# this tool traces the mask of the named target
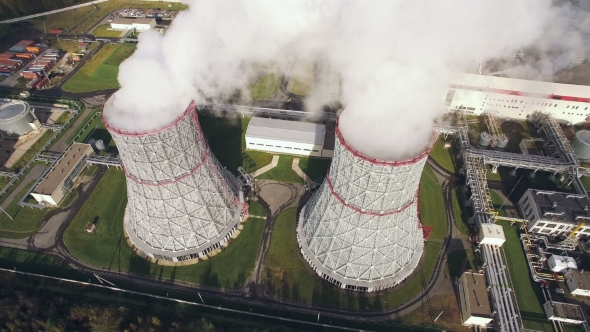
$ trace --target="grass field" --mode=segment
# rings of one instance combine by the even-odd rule
[[[46,130],[42,135],[23,155],[12,165],[11,170],[14,171],[20,171],[28,162],[32,160],[35,156],[41,149],[51,138],[55,133],[50,130]]]
[[[253,151],[245,151],[245,134],[250,118],[241,118],[231,115],[226,117],[222,116],[199,114],[199,119],[203,131],[208,140],[212,151],[221,163],[229,170],[235,174],[237,173],[237,168],[241,166],[249,173],[270,163],[272,159],[272,155],[268,153]]]
[[[121,62],[131,55],[136,50],[136,44],[124,43],[125,44],[115,45],[108,44],[104,46],[69,79],[65,83],[62,87],[65,91],[72,92],[85,92],[108,89],[115,89],[119,87],[117,79],[118,72],[118,68]]]
[[[41,218],[51,209],[41,209],[22,207],[17,204],[21,197],[25,195],[35,181],[30,181],[18,194],[5,210],[13,219],[12,221],[5,213],[0,212],[0,237],[17,239],[28,237],[36,233],[40,226]]]
[[[258,80],[256,83],[249,86],[250,95],[252,99],[257,100],[265,100],[270,98],[274,96],[277,92],[279,88],[281,80],[280,76],[276,74],[267,74]]]
[[[492,171],[492,167],[489,165],[487,165],[487,172],[486,176],[488,180],[499,181],[508,181],[515,180],[516,176],[511,175],[510,172],[513,169],[506,167],[498,167],[497,173],[493,173]]]
[[[449,331],[461,331],[468,332],[473,330],[460,324],[462,319],[458,302],[456,301],[454,295],[451,299],[450,296],[438,295],[431,298],[427,301],[423,301],[418,309],[404,316],[395,322],[413,327],[436,328]],[[434,323],[434,321],[441,312],[442,314]]]
[[[268,179],[285,182],[299,183],[303,183],[303,179],[296,174],[292,167],[292,162],[295,157],[287,155],[280,155],[278,165],[270,170],[258,176],[257,179]]]
[[[447,264],[446,271],[449,276],[454,279],[460,276],[465,270],[477,268],[475,264],[474,258],[473,251],[469,249],[463,250],[456,250],[450,253],[447,258]]]
[[[65,232],[64,239],[69,251],[79,259],[92,265],[104,267],[118,271],[127,271],[166,278],[221,287],[235,287],[244,282],[252,272],[265,221],[261,219],[252,219],[247,222],[240,235],[232,241],[227,249],[209,260],[200,262],[194,265],[178,267],[164,267],[152,264],[135,254],[129,246],[123,236],[123,217],[127,199],[124,172],[111,167],[106,173]],[[85,226],[96,217],[100,219],[95,235],[85,232]]]
[[[496,192],[492,190],[491,192],[490,190],[490,196],[492,200],[493,208],[497,211],[500,216],[507,216],[506,210],[504,206],[504,199]]]
[[[70,28],[89,14],[94,13],[78,27],[70,32],[72,34],[78,34],[86,32],[103,19],[107,15],[115,10],[123,8],[160,8],[161,4],[154,2],[131,0],[109,0],[109,1],[98,4],[99,10],[94,12],[93,6],[88,6],[80,8],[45,16],[45,21],[47,29],[60,28]],[[172,7],[165,9],[174,10],[181,10],[187,8],[187,6],[179,3],[172,3]],[[43,22],[35,22],[35,28],[42,32],[43,30]]]
[[[308,158],[300,158],[299,165],[303,172],[307,174],[312,180],[317,181],[325,177],[328,171],[332,159]]]
[[[503,246],[508,265],[524,327],[530,329],[551,332],[552,328],[545,315],[542,305],[544,301],[539,284],[533,281],[529,271],[526,267],[527,263],[522,246],[519,240],[516,229],[507,222],[502,221],[497,223],[503,226],[506,240]]]
[[[429,155],[441,166],[447,170],[451,172],[456,173],[456,169],[455,164],[451,155],[452,148],[445,149],[443,145],[444,144],[442,136],[440,136],[434,145]]]
[[[424,226],[431,226],[432,230],[429,239],[444,239],[446,235],[446,221],[444,201],[441,188],[437,180],[435,175],[430,166],[426,165],[422,174],[420,185],[419,207],[420,206],[419,214],[421,221]]]
[[[93,30],[92,34],[97,37],[119,37],[122,33],[122,31],[114,30],[110,30],[110,24],[104,24],[97,27]]]
[[[453,207],[452,205],[455,221],[455,225],[460,234],[465,236],[469,235],[468,218],[465,211],[466,207],[462,203],[461,194],[459,188],[455,188],[452,193],[452,201]]]
[[[10,248],[4,247],[0,247],[0,267],[11,269],[16,268],[21,271],[26,271],[52,274],[54,270],[67,268],[67,263],[63,260],[61,258],[45,254]]]
[[[250,201],[249,206],[249,214],[255,216],[259,216],[266,217],[266,210],[258,202],[254,201]]]
[[[326,306],[365,310],[376,310],[396,307],[406,302],[419,293],[424,287],[424,283],[428,281],[432,275],[442,244],[438,242],[426,242],[422,263],[419,268],[418,275],[404,282],[401,287],[389,292],[369,295],[355,292],[342,292],[337,287],[322,281],[319,277],[316,277],[299,254],[299,250],[296,238],[296,208],[291,208],[281,213],[276,221],[273,231],[269,250],[265,266],[265,284],[275,295],[300,301]]]

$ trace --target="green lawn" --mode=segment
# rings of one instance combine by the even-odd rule
[[[306,96],[311,92],[312,86],[309,82],[304,82],[303,80],[295,78],[293,78],[289,80],[288,87],[289,92],[290,92],[296,95],[302,96]]]
[[[190,266],[174,267],[165,267],[150,263],[134,253],[123,236],[123,217],[127,199],[124,172],[111,167],[106,173],[65,232],[64,240],[71,253],[81,260],[93,265],[109,268],[113,270],[127,271],[155,276],[159,278],[167,278],[221,287],[234,287],[243,283],[252,272],[265,221],[261,219],[250,219],[246,224],[240,235],[230,243],[228,248],[211,259]],[[85,226],[96,217],[100,219],[95,235],[85,232]]]
[[[235,174],[237,174],[237,168],[241,166],[245,171],[249,173],[270,163],[272,159],[272,155],[268,153],[256,151],[246,151],[245,134],[250,118],[242,118],[231,115],[224,117],[211,114],[206,114],[200,113],[199,116],[201,127],[208,141],[212,151],[222,165]]]
[[[473,251],[468,249],[463,250],[456,250],[452,252],[448,255],[446,271],[451,278],[456,278],[460,276],[465,270],[477,268],[475,267]]]
[[[518,304],[523,322],[525,328],[549,332],[553,331],[551,325],[548,321],[542,307],[544,300],[539,284],[534,282],[527,267],[527,263],[523,249],[518,237],[516,229],[507,222],[501,221],[497,223],[503,226],[506,240],[503,246],[507,261]]]
[[[311,157],[309,158],[300,158],[299,165],[303,172],[307,174],[313,181],[317,181],[325,177],[328,171],[332,159],[316,158]]]
[[[429,239],[444,239],[446,235],[446,221],[444,201],[441,188],[437,180],[435,175],[430,166],[426,165],[422,174],[420,183],[419,212],[421,222],[425,226],[431,226],[432,230]]]
[[[267,214],[265,209],[263,208],[261,204],[255,201],[250,201],[249,206],[249,214],[255,216],[259,216],[266,217]]]
[[[267,179],[285,182],[299,183],[303,183],[303,179],[296,174],[292,167],[292,162],[295,157],[287,155],[280,155],[279,160],[277,166],[262,174],[256,177],[259,179]]]
[[[92,15],[78,27],[70,32],[73,34],[78,34],[86,32],[103,19],[107,15],[115,10],[123,8],[158,8],[163,6],[157,2],[136,0],[109,0],[109,1],[98,4],[99,10],[95,12],[92,5],[45,16],[45,20],[47,29],[60,28],[70,28],[89,14],[89,13],[94,12]],[[166,2],[166,10],[182,10],[187,8],[187,5],[179,3],[172,3],[172,7],[168,8]],[[35,22],[34,24],[36,29],[41,32],[43,31],[43,22]]]
[[[132,54],[136,48],[136,44],[128,43],[124,43],[119,45],[108,44],[104,46],[69,79],[65,83],[62,87],[65,91],[78,93],[85,92],[108,89],[115,89],[119,87],[117,79],[118,72],[118,68],[121,62]]]
[[[22,207],[17,204],[21,197],[25,195],[35,181],[32,181],[23,188],[4,211],[14,219],[12,220],[4,213],[0,211],[0,237],[11,238],[25,238],[36,233],[40,226],[40,222],[43,217],[50,209],[39,209],[26,207]]]
[[[103,123],[100,114],[92,120],[86,128],[82,130],[79,137],[74,140],[77,142],[83,143],[92,138],[96,140],[102,140],[106,147],[114,147],[115,143],[110,134]]]
[[[279,88],[281,80],[280,76],[276,74],[267,74],[261,78],[255,83],[249,86],[250,95],[252,99],[257,100],[265,100],[270,98],[274,96],[277,92]]]
[[[488,180],[499,181],[508,181],[515,180],[516,176],[511,175],[510,172],[514,169],[507,167],[501,167],[503,166],[498,167],[497,173],[492,173],[492,167],[489,165],[487,165],[487,172],[486,176]]]
[[[92,34],[97,37],[119,37],[122,33],[122,31],[112,30],[110,30],[110,24],[104,24],[99,26],[93,30]]]
[[[452,150],[453,152],[453,147],[446,149],[443,147],[444,141],[442,136],[439,136],[438,140],[435,143],[429,155],[441,166],[447,170],[451,172],[456,173],[456,169],[455,164],[451,155]]]
[[[496,192],[492,190],[490,192],[490,197],[491,197],[494,210],[496,210],[500,216],[507,216],[506,210],[504,206],[504,199]]]
[[[52,130],[47,130],[42,135],[23,155],[12,165],[11,170],[18,171],[22,169],[28,162],[32,160],[35,156],[41,149],[51,138],[55,134]]]
[[[13,269],[15,268],[20,271],[27,271],[29,272],[56,275],[55,272],[63,269],[67,269],[67,263],[63,260],[61,258],[45,254],[5,247],[0,247],[0,267],[9,269]]]
[[[455,188],[452,193],[452,200],[454,217],[455,221],[455,225],[459,233],[465,236],[469,235],[468,219],[469,217],[466,213],[466,208],[462,203],[461,193],[459,188]]]
[[[433,273],[437,258],[442,248],[442,243],[436,242],[425,242],[425,251],[418,275],[404,282],[401,287],[396,288],[392,291],[375,294],[365,294],[354,292],[345,292],[330,284],[325,283],[308,268],[306,263],[300,255],[295,233],[296,221],[296,208],[291,208],[281,213],[276,221],[273,231],[268,254],[265,264],[265,284],[275,295],[296,300],[323,306],[338,307],[365,310],[376,310],[396,307],[408,301],[419,293],[424,287],[424,283],[429,280]]]

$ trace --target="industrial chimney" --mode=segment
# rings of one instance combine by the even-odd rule
[[[353,290],[371,292],[395,286],[409,276],[417,266],[423,251],[423,234],[418,216],[418,193],[420,178],[430,150],[425,151],[412,159],[397,161],[380,160],[369,157],[358,151],[347,143],[337,125],[334,155],[328,175],[318,191],[303,208],[299,216],[297,231],[297,237],[303,256],[318,275],[342,288]]]
[[[115,141],[120,154],[127,182],[128,201],[124,219],[124,229],[130,240],[138,251],[154,259],[174,262],[198,259],[225,245],[247,212],[236,178],[230,173],[222,168],[210,150],[199,125],[195,106],[192,102],[184,113],[170,123],[155,129],[138,132],[120,130],[113,124],[107,122],[103,115],[103,121]],[[112,108],[112,98],[104,106]]]

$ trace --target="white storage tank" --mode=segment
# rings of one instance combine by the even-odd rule
[[[582,160],[590,160],[590,131],[584,130],[579,130],[576,134],[572,141],[572,147],[578,158]]]
[[[95,148],[100,151],[104,151],[105,149],[105,145],[103,141],[104,140],[98,139],[100,140],[96,140],[95,144]]]
[[[482,147],[488,147],[490,144],[492,139],[492,135],[487,132],[482,132],[480,135],[478,142],[478,144]]]
[[[505,134],[501,134],[497,139],[497,143],[496,148],[500,150],[505,148],[507,145],[509,141],[508,137]]]
[[[27,134],[38,128],[39,123],[31,108],[28,103],[20,102],[12,102],[0,105],[0,131],[3,137],[16,137]]]

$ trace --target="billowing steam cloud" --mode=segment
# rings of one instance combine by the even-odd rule
[[[450,72],[472,65],[476,59],[485,59],[505,55],[531,44],[547,34],[549,24],[555,25],[559,18],[549,0],[495,0],[491,1],[453,0],[444,1],[406,0],[361,1],[331,0],[318,1],[306,0],[196,0],[187,2],[191,9],[180,13],[164,36],[152,31],[140,34],[138,50],[120,66],[119,81],[122,87],[105,109],[106,120],[124,130],[140,131],[164,125],[182,113],[191,99],[201,102],[226,97],[241,86],[251,63],[271,62],[283,66],[294,58],[321,59],[342,76],[342,102],[346,107],[340,118],[340,126],[346,139],[356,148],[371,156],[389,159],[406,158],[424,150],[430,140],[433,120],[441,114]]]

